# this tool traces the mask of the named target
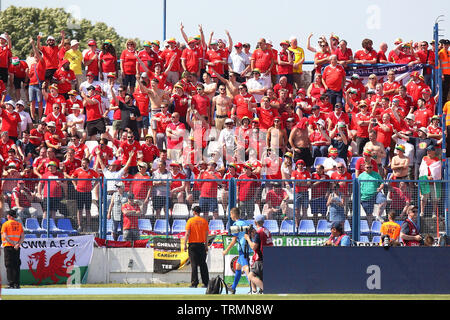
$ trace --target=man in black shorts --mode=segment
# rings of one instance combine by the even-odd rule
[[[105,120],[103,116],[103,109],[101,103],[101,88],[99,85],[95,86],[90,85],[87,89],[89,95],[86,95],[82,92],[80,93],[83,99],[83,103],[85,107],[86,111],[87,118],[86,125],[86,129],[88,137],[92,140],[95,135],[105,133],[106,129]]]

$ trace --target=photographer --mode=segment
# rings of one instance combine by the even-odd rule
[[[331,224],[331,234],[329,238],[325,243],[324,245],[327,246],[350,246],[350,239],[348,235],[344,232],[343,226],[343,222],[338,222],[336,221]]]
[[[252,260],[251,272],[248,276],[252,289],[252,294],[256,294],[256,287],[260,288],[259,294],[263,294],[263,248],[266,246],[273,246],[271,234],[269,230],[264,227],[264,215],[259,215],[255,217],[256,229],[250,229],[250,232],[245,234],[245,239],[250,247],[254,252]]]
[[[389,240],[389,246],[394,246],[399,244],[400,226],[395,222],[396,214],[395,210],[391,210],[388,214],[388,220],[390,221],[385,222],[381,225],[380,232],[381,236],[380,245],[383,245],[384,239],[387,236]]]
[[[419,226],[415,223],[417,223],[417,211],[418,211],[416,206],[412,205],[408,209],[407,213],[408,217],[401,225],[400,238],[404,242],[405,246],[419,246],[422,240],[422,236],[420,235],[420,231]]]
[[[232,294],[235,294],[237,286],[241,277],[243,269],[248,278],[249,270],[249,266],[248,262],[250,250],[248,245],[244,237],[250,225],[247,221],[240,219],[240,208],[235,207],[230,210],[230,214],[231,218],[234,222],[232,226],[235,227],[239,227],[238,229],[243,230],[236,233],[232,233],[233,237],[232,240],[228,246],[223,252],[224,257],[237,242],[238,244],[238,252],[239,256],[236,262],[236,268],[234,282],[229,289]]]

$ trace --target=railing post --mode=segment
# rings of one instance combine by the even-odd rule
[[[236,207],[236,179],[232,177],[229,181],[228,203],[227,213],[228,223],[228,232],[230,235],[230,227],[232,223],[231,217],[230,214],[230,210],[235,207]]]
[[[169,227],[170,229],[169,222],[170,224],[169,217],[169,206],[170,192],[170,188],[169,179],[166,179],[166,196],[165,207],[166,225],[166,237],[170,236],[169,235]]]
[[[357,178],[353,178],[352,191],[353,195],[352,208],[353,213],[352,218],[352,237],[354,241],[359,241],[360,239],[360,189],[359,182]]]
[[[101,219],[101,238],[106,239],[106,234],[107,214],[108,209],[107,192],[107,186],[108,180],[106,179],[102,178],[101,183],[101,187],[103,203],[103,208],[102,213],[103,215]]]
[[[298,227],[296,221],[296,182],[294,179],[293,184],[293,234],[296,234],[298,231]],[[300,221],[299,222],[300,224]]]
[[[47,238],[49,238],[49,230],[50,222],[49,224],[50,214],[50,183],[51,183],[49,179],[47,179],[47,200],[46,198],[47,203],[47,207],[46,209],[47,213],[46,230]]]

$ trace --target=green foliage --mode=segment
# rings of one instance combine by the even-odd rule
[[[61,31],[64,30],[66,39],[77,39],[80,43],[80,51],[87,47],[87,41],[90,39],[96,39],[99,48],[105,39],[111,39],[118,55],[125,49],[126,39],[117,34],[114,28],[108,26],[104,23],[100,22],[93,24],[91,21],[84,19],[77,21],[68,13],[61,8],[49,8],[41,9],[10,6],[5,10],[0,13],[0,33],[6,32],[10,35],[13,47],[13,55],[25,60],[31,50],[31,46],[29,43],[30,36],[36,39],[40,31],[43,34],[41,44],[45,45],[46,38],[51,35],[55,38],[58,46],[61,40]],[[140,42],[139,39],[134,39],[139,46]]]

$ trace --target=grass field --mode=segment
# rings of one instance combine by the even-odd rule
[[[257,301],[282,300],[348,300],[375,301],[398,300],[424,300],[428,301],[439,300],[450,300],[450,294],[437,295],[398,295],[376,294],[275,294],[253,295],[244,294],[226,295],[224,290],[223,295],[208,295],[204,294],[204,289],[196,289],[196,294],[157,294],[158,289],[164,290],[166,288],[178,288],[187,293],[190,291],[186,284],[174,284],[170,285],[152,284],[108,284],[94,285],[91,284],[87,285],[81,285],[81,288],[77,290],[76,294],[57,294],[45,295],[45,289],[65,289],[66,285],[42,286],[42,294],[21,295],[19,291],[8,291],[14,294],[10,294],[2,288],[2,300],[154,300],[170,300],[174,301],[195,300],[232,300],[236,301],[243,300]],[[134,288],[138,289],[152,288],[156,294],[144,294],[140,293],[132,294],[83,294],[82,290],[86,288],[90,290],[97,288],[102,290],[107,289],[115,290],[113,289]],[[22,289],[27,289],[38,290],[40,289],[32,286],[23,286]],[[240,287],[242,292],[246,292],[246,287]]]

